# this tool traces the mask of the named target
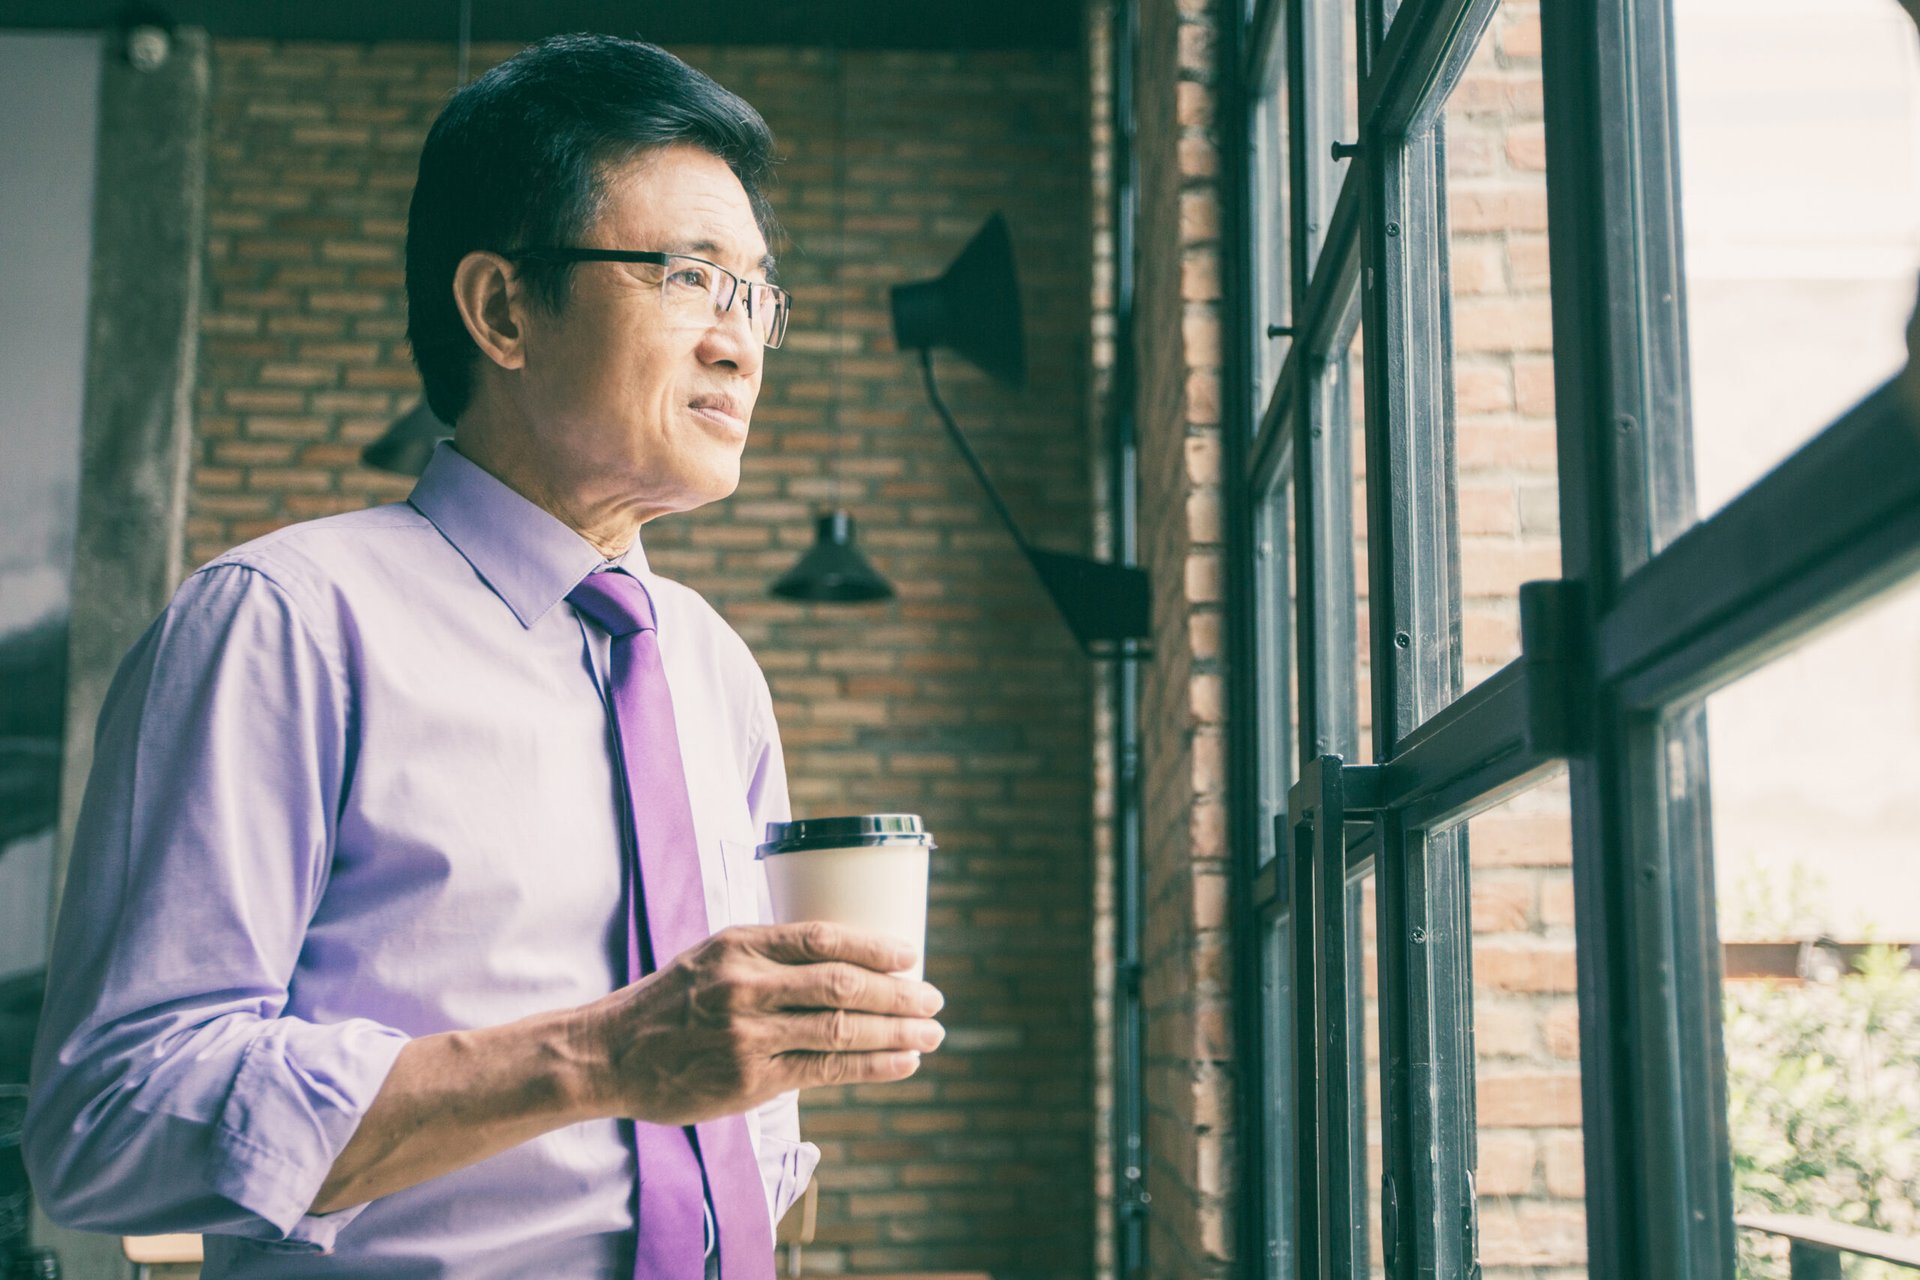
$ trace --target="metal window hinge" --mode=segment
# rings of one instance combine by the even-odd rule
[[[1385,1174],[1382,1181],[1381,1229],[1383,1261],[1388,1274],[1393,1274],[1396,1268],[1398,1237],[1398,1204],[1396,1183],[1391,1174]]]
[[[1290,816],[1285,811],[1275,813],[1272,817],[1274,883],[1277,899],[1283,907],[1291,902],[1292,896],[1292,832]]]
[[[1462,1225],[1462,1252],[1468,1263],[1466,1270],[1466,1280],[1481,1280],[1482,1272],[1477,1212],[1477,1185],[1474,1171],[1468,1170],[1466,1177],[1465,1199],[1461,1209]]]
[[[1527,735],[1530,746],[1542,754],[1569,755],[1579,751],[1588,737],[1589,708],[1592,704],[1586,640],[1587,615],[1583,583],[1571,580],[1546,580],[1522,584],[1519,594],[1522,653],[1528,679]]]

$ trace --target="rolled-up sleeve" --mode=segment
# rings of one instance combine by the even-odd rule
[[[305,1212],[407,1040],[403,1033],[368,1018],[320,1024],[285,1014],[309,923],[327,884],[336,817],[352,771],[352,700],[337,650],[279,585],[254,568],[226,563],[196,573],[124,661],[103,706],[55,938],[23,1140],[36,1196],[52,1219],[74,1228],[115,1233],[202,1232],[281,1242],[295,1249],[327,1250],[358,1209],[316,1217]]]

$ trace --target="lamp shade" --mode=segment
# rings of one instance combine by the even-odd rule
[[[853,517],[842,509],[818,517],[816,543],[793,568],[773,584],[770,592],[784,598],[803,601],[849,603],[889,599],[895,594],[890,584],[873,569],[854,546]]]
[[[364,464],[373,468],[401,474],[417,476],[423,472],[439,442],[452,436],[452,429],[435,416],[423,398],[413,408],[396,420],[381,437],[364,448],[361,455]]]
[[[1025,349],[1021,309],[1010,238],[1004,218],[998,212],[989,219],[942,276],[936,279],[894,286],[890,291],[895,342],[901,351],[925,350],[938,346],[949,348],[998,380],[1017,389],[1025,384]]]

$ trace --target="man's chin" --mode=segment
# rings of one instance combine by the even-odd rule
[[[740,477],[739,467],[735,466],[723,470],[717,469],[700,484],[688,486],[685,495],[685,505],[678,509],[683,512],[695,510],[715,502],[721,501],[733,495],[738,489]]]

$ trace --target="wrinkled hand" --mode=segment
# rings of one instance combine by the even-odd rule
[[[598,1111],[653,1123],[686,1124],[748,1110],[788,1091],[816,1086],[901,1080],[917,1071],[920,1053],[937,1048],[945,1032],[931,1017],[944,1005],[940,993],[927,983],[890,976],[912,965],[913,950],[891,939],[818,921],[800,924],[729,928],[693,947],[653,974],[587,1007],[588,1043],[595,1046]]]

